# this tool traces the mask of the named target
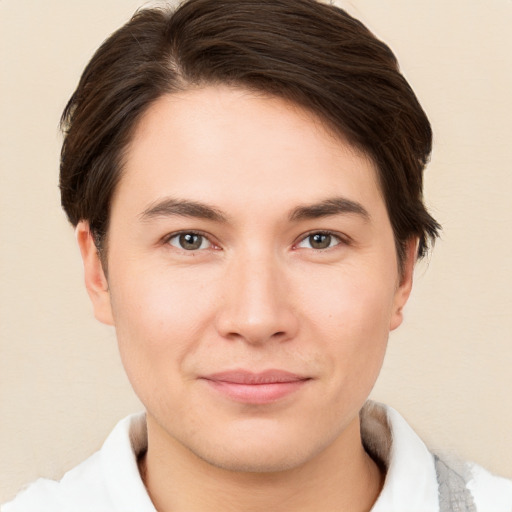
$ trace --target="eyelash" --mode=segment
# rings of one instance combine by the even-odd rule
[[[312,237],[316,235],[328,236],[334,238],[337,242],[334,246],[330,246],[325,248],[317,248],[309,247],[316,252],[321,252],[325,251],[329,249],[333,249],[340,245],[350,245],[350,239],[340,233],[328,230],[315,230],[300,236],[302,237],[294,244],[294,248],[302,249],[299,245],[307,240]]]
[[[162,241],[165,244],[170,245],[176,249],[180,250],[187,253],[192,253],[200,251],[198,250],[214,249],[218,249],[218,245],[212,241],[210,236],[203,232],[194,230],[185,230],[183,231],[175,232],[168,235],[163,238]],[[199,237],[207,241],[211,245],[207,248],[199,249],[186,249],[182,247],[175,246],[171,244],[171,241],[185,235],[191,235]]]
[[[174,232],[164,237],[161,241],[165,244],[188,253],[192,253],[209,249],[219,249],[218,245],[212,241],[210,235],[207,234],[201,231],[191,230],[186,230],[184,231]],[[302,249],[302,248],[314,250],[316,252],[322,252],[329,249],[333,249],[339,245],[350,245],[350,239],[344,236],[339,233],[327,230],[321,230],[319,231],[311,231],[301,236],[298,241],[293,244],[293,249]],[[210,246],[206,248],[187,249],[173,245],[171,241],[185,235],[191,235],[203,238],[202,244],[205,239]],[[337,242],[335,245],[322,248],[306,247],[300,247],[301,244],[316,235],[325,236],[334,238]]]

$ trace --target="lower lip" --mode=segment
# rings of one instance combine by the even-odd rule
[[[271,403],[290,395],[300,389],[307,383],[309,379],[299,380],[295,381],[261,384],[244,384],[222,381],[205,379],[209,386],[232,400],[244,403],[253,404],[264,404]]]

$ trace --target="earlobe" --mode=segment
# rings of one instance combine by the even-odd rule
[[[412,289],[414,269],[417,257],[417,249],[418,241],[416,238],[412,238],[407,242],[405,256],[400,277],[400,282],[395,293],[393,308],[390,324],[390,330],[394,330],[400,326],[403,320],[403,309],[410,295]]]
[[[100,258],[99,254],[92,235],[90,231],[88,222],[82,221],[78,223],[75,231],[82,258],[84,269],[84,279],[86,288],[92,303],[95,316],[98,321],[109,325],[113,325],[113,320],[108,283]]]

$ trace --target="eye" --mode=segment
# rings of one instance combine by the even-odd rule
[[[341,243],[342,241],[340,237],[328,232],[317,232],[310,234],[301,240],[297,245],[297,247],[304,248],[314,249],[318,250],[327,249],[335,246]]]
[[[169,238],[167,243],[174,247],[184,250],[189,251],[195,251],[205,249],[212,247],[212,243],[203,235],[193,232],[184,232],[173,235]]]

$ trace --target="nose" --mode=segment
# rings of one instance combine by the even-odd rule
[[[222,299],[219,305],[217,319],[217,331],[222,337],[233,340],[238,339],[254,345],[263,344],[271,340],[287,341],[296,336],[298,328],[298,319],[293,303],[288,284],[289,279],[282,264],[273,257],[264,255],[257,257],[240,257],[229,265],[224,279]]]

